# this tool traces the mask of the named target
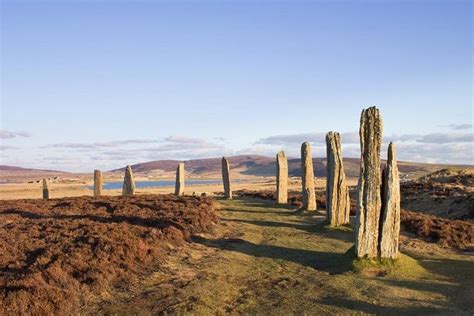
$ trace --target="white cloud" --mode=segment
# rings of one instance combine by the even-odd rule
[[[233,155],[234,151],[218,141],[209,141],[199,138],[183,136],[170,136],[160,140],[144,140],[136,139],[89,143],[59,143],[38,147],[39,154],[37,162],[44,166],[59,168],[65,170],[76,171],[81,170],[86,171],[92,168],[100,168],[106,170],[115,169],[127,164],[133,164],[156,160],[163,160],[167,159],[178,160],[183,160],[218,157],[224,155]],[[144,146],[128,146],[140,144]]]
[[[125,145],[157,143],[161,141],[156,140],[140,139],[127,139],[125,140],[120,140],[104,142],[84,143],[68,143],[70,142],[51,144],[39,147],[42,148],[73,148],[90,149],[94,149],[102,147],[117,147]]]
[[[43,149],[47,148],[93,148],[97,147],[93,144],[77,143],[55,143],[57,144],[52,144],[38,147]]]
[[[459,143],[437,144],[415,144],[399,143],[397,146],[398,158],[399,160],[419,162],[434,163],[459,164],[474,164],[474,143]]]
[[[436,144],[455,143],[470,143],[474,142],[474,133],[435,133],[431,134],[423,135],[421,138],[417,139],[417,142],[422,143],[432,143]]]
[[[315,144],[325,144],[326,140],[326,133],[320,132],[313,133],[304,133],[298,134],[280,135],[272,136],[260,139],[256,141],[256,144],[275,145],[279,145],[283,146],[288,145],[302,144],[304,142],[309,142]],[[343,143],[351,144],[352,143],[359,143],[359,136],[357,132],[349,132],[347,133],[341,133],[341,139]]]
[[[104,142],[98,142],[94,143],[95,146],[100,147],[115,147],[123,145],[138,144],[149,144],[156,143],[160,142],[158,140],[140,139],[125,139],[127,140],[123,140]]]
[[[32,152],[28,153],[23,149],[12,146],[0,146],[3,161],[7,164],[33,166],[41,168],[75,171],[85,171],[96,168],[107,170],[115,169],[125,165],[155,160],[185,160],[249,154],[255,154],[273,157],[280,150],[285,150],[288,157],[296,158],[300,156],[301,143],[308,140],[312,145],[312,151],[313,157],[326,157],[325,132],[307,133],[272,136],[260,139],[246,148],[231,148],[227,143],[215,138],[205,139],[180,135],[170,136],[156,140],[150,139],[129,139],[104,142],[80,143],[69,142],[52,144],[35,148]],[[382,151],[382,158],[386,157],[386,147],[389,141],[394,141],[398,148],[399,160],[419,162],[473,164],[473,133],[449,131],[448,132],[427,134],[409,134],[393,135],[384,137],[384,145]],[[343,145],[342,149],[344,157],[360,157],[359,132],[347,132],[341,134]],[[22,155],[12,155],[11,149],[15,149]],[[27,161],[28,154],[35,158],[31,161]]]
[[[467,124],[450,124],[449,126],[451,129],[458,130],[472,129],[473,128],[473,124],[465,123]]]
[[[406,134],[386,136],[383,140],[385,148],[389,142],[394,142],[397,144],[400,160],[419,162],[436,163],[448,163],[473,164],[474,133],[450,132],[445,133],[417,134]],[[284,149],[288,156],[299,157],[299,149],[302,142],[307,141],[313,144],[312,152],[314,157],[325,157],[325,133],[305,133],[301,134],[279,135],[262,138],[256,142],[254,147],[245,149],[246,153],[253,154],[263,154],[272,156],[278,151]],[[356,132],[342,133],[343,149],[342,147],[344,157],[360,157],[359,135]],[[384,157],[386,149],[382,150],[382,157]],[[244,153],[242,150],[237,153]]]
[[[0,130],[0,139],[9,139],[19,137],[32,137],[30,136],[32,135],[27,132],[21,131],[17,132],[5,130]]]
[[[1,145],[0,146],[0,150],[14,150],[19,148],[15,146]]]
[[[205,143],[206,141],[202,139],[198,138],[189,137],[180,135],[173,135],[175,136],[170,136],[164,139],[165,142],[177,143],[184,144],[188,144]]]
[[[385,136],[383,137],[383,141],[388,143],[391,142],[401,142],[414,141],[423,136],[419,134],[402,134],[400,135],[394,134],[390,136]]]

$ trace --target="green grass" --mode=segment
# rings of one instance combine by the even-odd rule
[[[354,233],[350,225],[334,228],[328,226],[323,216],[301,212],[263,200],[220,200],[219,216],[221,220],[215,234],[196,237],[195,242],[183,257],[174,259],[173,268],[143,288],[143,297],[154,297],[154,293],[162,293],[164,284],[168,282],[175,287],[169,299],[172,313],[203,315],[267,314],[278,315],[302,314],[315,315],[342,314],[398,314],[417,315],[440,314],[468,314],[474,310],[473,298],[474,280],[474,259],[472,255],[456,253],[419,241],[402,248],[402,253],[397,260],[366,260],[356,259],[354,253]],[[145,303],[139,301],[127,302],[123,309],[131,304],[156,313],[152,308],[157,302],[144,299]]]
[[[428,276],[428,272],[421,265],[419,261],[404,254],[399,254],[398,258],[395,259],[385,258],[370,259],[358,258],[353,259],[352,264],[352,269],[356,272],[364,275],[383,276],[388,276],[401,279],[413,279],[422,278]],[[353,253],[353,248],[351,248],[351,253]]]

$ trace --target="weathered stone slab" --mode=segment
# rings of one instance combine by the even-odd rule
[[[131,166],[127,165],[125,172],[123,187],[122,194],[124,196],[130,196],[134,195],[135,191],[135,184],[133,176],[133,174]]]
[[[334,227],[346,224],[348,224],[350,219],[350,200],[346,182],[346,178],[343,167],[341,143],[341,138],[339,133],[330,131],[326,136],[327,156],[327,170],[326,193],[326,217],[329,224]]]
[[[303,205],[303,209],[309,211],[315,211],[317,207],[316,203],[316,199],[314,185],[314,175],[310,143],[304,142],[301,148],[301,157],[302,179],[302,185]]]
[[[388,155],[387,164],[383,172],[382,189],[382,208],[380,218],[379,254],[383,258],[391,258],[393,259],[397,257],[399,250],[400,218],[400,185],[399,174],[396,155],[396,149],[394,144],[390,142],[388,149]]]
[[[277,194],[277,204],[287,204],[288,198],[288,165],[287,158],[284,151],[280,151],[276,156],[277,168],[276,186]]]
[[[230,199],[232,199],[232,194],[230,176],[230,167],[229,162],[224,156],[222,159],[222,175],[224,190],[224,197]]]
[[[102,185],[103,183],[102,178],[102,174],[100,170],[94,170],[94,197],[98,197],[102,195]]]
[[[43,198],[44,199],[49,199],[50,195],[50,193],[47,179],[45,178],[43,178],[42,181]]]
[[[175,191],[175,195],[177,195],[179,196],[184,194],[185,182],[185,173],[184,162],[179,162],[181,163],[178,163],[176,174]]]
[[[355,248],[357,257],[362,258],[362,257],[373,258],[378,256],[378,250],[379,221],[381,206],[381,192],[380,149],[382,141],[382,136],[383,124],[381,115],[376,107],[372,107],[362,111],[361,116],[359,133],[360,137],[361,153],[360,172],[358,184],[357,218],[356,221],[356,239]]]

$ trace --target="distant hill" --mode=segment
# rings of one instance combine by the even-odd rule
[[[0,165],[0,172],[4,172],[8,173],[8,172],[35,173],[67,173],[69,172],[55,170],[43,169],[24,168],[20,167],[4,165]]]
[[[0,165],[0,181],[7,179],[10,181],[13,181],[21,179],[31,179],[39,177],[50,177],[64,175],[69,173],[64,171],[52,170],[39,169],[16,167],[17,166]]]
[[[271,171],[266,171],[263,169],[268,168],[274,171],[275,167],[275,163],[273,159],[268,157],[256,155],[243,155],[239,156],[227,157],[229,159],[232,169],[237,169],[241,174],[263,176],[272,173]],[[187,173],[198,175],[217,174],[221,172],[221,158],[208,158],[204,159],[186,160],[185,162]],[[144,173],[156,170],[160,170],[166,172],[175,172],[177,165],[182,160],[158,160],[131,165],[133,171],[139,173]],[[118,168],[120,169],[111,170],[111,172],[123,172],[125,168]]]
[[[256,155],[241,155],[239,156],[228,157],[231,169],[236,172],[242,175],[255,176],[275,176],[276,168],[275,158]],[[185,161],[186,169],[187,173],[196,176],[219,176],[221,169],[221,158],[208,158],[206,159],[197,159]],[[414,178],[422,176],[443,168],[448,167],[448,165],[405,162],[399,161],[399,170],[405,178]],[[178,160],[160,160],[141,163],[132,165],[133,171],[139,173],[148,173],[152,171],[159,170],[165,172],[175,172]],[[348,177],[358,177],[360,159],[356,158],[343,158],[345,172]],[[315,176],[320,177],[326,176],[326,158],[313,158],[314,172]],[[300,158],[288,158],[289,176],[301,176]],[[112,172],[123,172],[124,168],[112,170]],[[463,167],[464,166],[449,165],[449,167]],[[386,163],[383,159],[382,164]]]

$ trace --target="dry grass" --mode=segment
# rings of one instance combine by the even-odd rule
[[[177,246],[182,245],[192,234],[212,230],[217,219],[213,210],[213,201],[207,198],[177,197],[169,196],[107,197],[96,199],[89,197],[42,200],[17,200],[3,202],[0,207],[0,299],[0,314],[66,314],[77,313],[79,307],[87,302],[91,297],[104,295],[111,289],[127,291],[141,275],[158,269]]]
[[[437,243],[443,246],[461,249],[474,249],[474,223],[458,220],[450,220],[430,215],[402,210],[401,213],[401,223],[404,229],[428,241]]]

